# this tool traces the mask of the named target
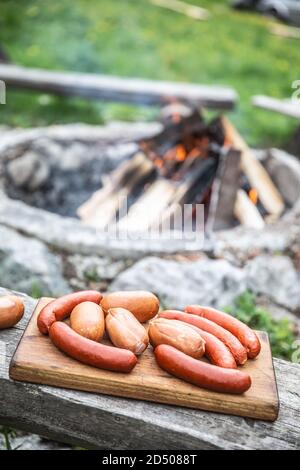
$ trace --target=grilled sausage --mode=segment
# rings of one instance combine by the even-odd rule
[[[113,344],[118,347],[131,350],[136,355],[142,354],[148,346],[149,342],[149,338],[145,329],[142,325],[131,312],[123,308],[113,308],[109,310],[105,320],[106,328],[108,334]]]
[[[173,314],[173,318],[189,323],[215,336],[225,344],[232,354],[235,360],[238,365],[243,365],[247,360],[247,353],[245,348],[240,342],[234,335],[217,324],[209,320],[198,315],[193,315],[186,313],[174,310],[169,310],[159,313],[159,317],[164,316],[167,312]]]
[[[80,335],[69,327],[65,322],[56,321],[49,327],[49,334],[52,341],[55,346],[69,356],[85,364],[102,369],[119,372],[128,373],[133,369],[137,362],[137,359],[133,352],[127,350],[101,344],[86,338]]]
[[[185,354],[173,347],[168,345],[160,345],[156,347],[154,352],[157,363],[162,369],[175,376],[185,381],[206,389],[218,392],[236,394],[241,394],[247,391],[251,385],[251,379],[249,375],[238,370],[230,369],[226,369],[197,360]]]
[[[71,328],[81,335],[87,338],[97,342],[101,341],[103,337],[105,329],[104,313],[101,307],[97,304],[93,302],[86,302],[86,301],[77,305],[72,311],[70,317],[70,324]]]
[[[230,332],[237,337],[240,342],[246,349],[248,357],[253,359],[259,354],[261,347],[259,339],[254,331],[242,322],[228,314],[220,311],[213,308],[208,307],[204,307],[197,305],[190,305],[185,308],[186,312],[198,315],[214,322]]]
[[[235,360],[233,356],[225,344],[219,339],[212,334],[205,331],[200,328],[196,327],[196,323],[193,322],[195,316],[193,315],[175,311],[164,311],[159,314],[159,317],[171,319],[176,319],[188,323],[196,329],[197,329],[205,342],[205,356],[214,364],[220,367],[229,368],[237,368]]]
[[[54,300],[45,306],[41,311],[38,316],[37,323],[40,332],[44,334],[48,334],[49,329],[52,323],[56,321],[60,321],[69,316],[72,310],[79,304],[86,301],[95,302],[93,303],[99,304],[103,296],[99,292],[91,290],[86,291],[81,291],[66,295]]]
[[[124,308],[128,310],[142,323],[143,323],[151,319],[158,313],[159,307],[159,301],[157,297],[152,293],[147,291],[120,291],[116,292],[109,293],[102,298],[101,305],[106,315],[110,308],[120,307]]]
[[[150,322],[149,330],[148,330],[150,341],[153,347],[155,347],[160,344],[166,344],[171,345],[182,351],[186,354],[195,358],[199,358],[202,357],[205,351],[205,342],[200,333],[191,326],[186,323],[176,320],[172,320],[164,318],[158,318]]]
[[[24,304],[22,300],[18,296],[12,295],[6,295],[1,297],[0,298],[0,329],[10,328],[19,322],[23,316],[24,312]]]

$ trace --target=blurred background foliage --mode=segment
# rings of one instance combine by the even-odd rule
[[[238,12],[231,9],[229,0],[194,0],[190,2],[208,8],[212,15],[208,21],[197,21],[180,14],[155,6],[147,0],[21,0],[0,0],[0,43],[13,63],[31,67],[118,75],[125,77],[137,77],[154,79],[225,85],[235,88],[240,96],[240,104],[232,114],[232,119],[250,143],[257,146],[276,145],[285,146],[296,124],[294,120],[251,107],[250,99],[253,94],[265,94],[280,98],[291,97],[291,83],[300,77],[299,40],[277,37],[269,33],[270,23],[276,21],[253,13]],[[0,124],[16,126],[31,126],[80,121],[97,124],[113,119],[138,120],[154,119],[157,109],[91,101],[75,98],[64,98],[31,92],[14,91],[8,90],[6,106],[0,107]]]
[[[225,308],[225,311],[229,313],[256,330],[260,330],[268,332],[271,347],[273,356],[284,359],[292,360],[292,356],[295,351],[295,347],[296,333],[295,328],[291,321],[287,318],[276,319],[272,317],[271,313],[267,310],[257,305],[257,301],[255,296],[251,291],[247,291],[236,298],[232,306]]]

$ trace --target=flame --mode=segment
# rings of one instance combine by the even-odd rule
[[[175,157],[176,155],[176,160],[179,162],[181,162],[185,160],[187,154],[186,150],[183,145],[178,145],[176,148],[176,152]]]
[[[248,195],[249,195],[250,200],[251,200],[254,205],[257,205],[258,199],[258,194],[256,189],[255,188],[251,188]]]
[[[163,160],[160,158],[155,158],[154,163],[158,168],[162,168],[163,166]]]
[[[204,154],[203,153],[199,148],[200,147],[195,147],[188,153],[187,157],[191,157],[192,158],[196,157],[200,157]]]

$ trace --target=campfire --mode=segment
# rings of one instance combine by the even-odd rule
[[[205,231],[229,228],[239,223],[250,227],[259,228],[279,217],[285,207],[282,196],[261,163],[252,153],[236,130],[227,118],[221,116],[210,121],[205,120],[199,110],[176,103],[164,108],[162,114],[163,129],[153,137],[139,141],[139,150],[104,178],[102,188],[94,193],[86,202],[79,207],[77,212],[83,223],[104,230],[111,224],[116,224],[120,228],[128,230],[147,230],[153,228],[162,228],[166,220],[170,221],[178,209],[187,204],[195,205],[204,204]],[[126,200],[126,211],[122,207],[121,200]]]

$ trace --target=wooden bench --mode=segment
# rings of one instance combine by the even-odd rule
[[[298,100],[286,99],[282,99],[282,100],[262,95],[257,95],[252,97],[252,104],[257,107],[270,111],[272,111],[284,115],[298,119],[300,119],[300,99]]]
[[[12,87],[56,94],[64,96],[79,96],[91,99],[97,99],[151,105],[166,104],[176,100],[180,101],[191,102],[196,105],[219,109],[232,109],[238,98],[236,93],[233,89],[221,86],[215,86],[181,83],[129,78],[122,78],[114,76],[68,72],[61,72],[28,68],[12,65],[0,64],[0,80],[4,81],[7,87]]]
[[[281,405],[278,421],[272,423],[176,407],[68,390],[13,381],[8,376],[9,365],[12,355],[37,302],[29,297],[24,296],[26,311],[23,319],[16,327],[0,332],[0,423],[39,434],[43,436],[67,443],[80,445],[87,448],[120,449],[253,449],[295,449],[300,447],[300,408],[299,403],[300,365],[274,359]],[[4,289],[0,289],[0,295],[7,293]]]

